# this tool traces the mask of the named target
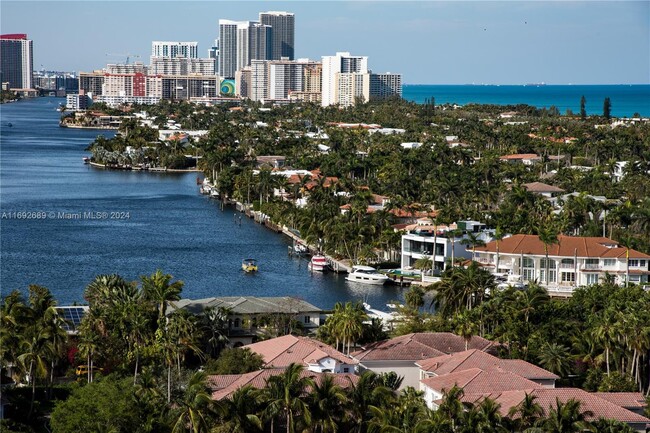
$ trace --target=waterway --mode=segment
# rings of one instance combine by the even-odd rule
[[[174,174],[100,170],[83,164],[86,146],[99,134],[110,136],[112,132],[91,130],[72,130],[58,127],[59,114],[55,109],[63,99],[38,98],[0,106],[0,213],[4,216],[0,221],[0,292],[5,295],[15,288],[25,292],[31,283],[48,287],[60,304],[83,303],[83,289],[98,274],[117,273],[132,281],[161,269],[185,283],[182,296],[195,299],[216,296],[296,296],[324,309],[332,308],[337,301],[365,300],[376,308],[386,310],[386,303],[403,298],[403,289],[394,286],[376,287],[346,282],[343,275],[309,273],[306,261],[287,256],[290,240],[259,225],[232,209],[221,210],[217,201],[199,194],[195,173]],[[241,272],[241,259],[252,257],[259,261],[260,271],[252,275]],[[17,218],[19,212],[31,213],[45,218]],[[87,218],[91,214],[100,218]]]

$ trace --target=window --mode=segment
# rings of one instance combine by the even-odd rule
[[[616,264],[616,260],[614,259],[604,259],[604,266],[609,267],[614,267]]]
[[[629,259],[628,262],[629,266],[632,267],[638,267],[639,265],[639,260],[635,259]]]
[[[557,280],[557,272],[555,268],[549,268],[549,275],[548,282],[551,283],[555,283]],[[546,269],[541,267],[540,272],[540,283],[546,284]]]
[[[349,373],[349,369],[348,367],[344,367],[343,370],[344,373]]]
[[[239,318],[235,318],[234,322],[234,326],[235,328],[239,328],[240,326],[240,320]]]
[[[575,282],[575,273],[573,272],[562,272],[561,275],[561,282],[564,283],[570,283]]]
[[[585,264],[588,265],[598,265],[599,263],[599,259],[597,258],[589,258],[585,259]]]
[[[599,280],[599,275],[595,273],[589,273],[587,274],[586,275],[586,281],[587,285],[591,285],[598,284]]]
[[[528,257],[524,257],[523,260],[523,267],[534,267],[534,261],[533,259]]]
[[[311,321],[310,316],[306,315],[305,317],[304,315],[304,324],[310,324]]]

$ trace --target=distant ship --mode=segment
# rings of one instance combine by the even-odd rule
[[[527,86],[531,86],[538,87],[545,86],[547,85],[543,82],[539,83],[528,83],[524,85]]]

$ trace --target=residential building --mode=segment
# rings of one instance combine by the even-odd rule
[[[273,60],[279,60],[284,57],[290,60],[294,60],[295,17],[293,13],[277,11],[259,12],[259,22],[263,25],[269,25],[272,29],[272,44],[268,59]]]
[[[379,374],[392,371],[403,377],[402,388],[412,386],[417,389],[419,387],[420,369],[416,364],[416,362],[447,354],[464,351],[468,348],[491,352],[496,350],[497,344],[478,336],[474,336],[468,343],[461,337],[451,333],[438,332],[440,333],[414,333],[401,336],[392,339],[370,344],[351,354],[352,358],[359,362],[359,371],[370,370]]]
[[[441,376],[465,370],[476,368],[486,371],[498,370],[511,372],[537,384],[541,387],[554,388],[556,380],[560,378],[553,373],[525,361],[517,359],[502,359],[480,350],[471,349],[464,351],[440,356],[416,362],[416,364],[420,369],[420,380],[428,378]]]
[[[235,79],[235,72],[239,69],[237,64],[238,54],[237,44],[238,38],[238,33],[237,29],[240,24],[245,24],[246,22],[221,19],[219,21],[219,66],[218,70],[220,75],[224,78],[229,79]]]
[[[264,369],[244,374],[220,375],[211,375],[207,377],[207,384],[211,392],[211,398],[218,401],[226,398],[230,398],[235,391],[245,386],[251,386],[254,388],[261,389],[265,387],[269,378],[283,374],[286,369]],[[331,376],[333,380],[333,384],[345,389],[358,384],[359,377],[354,374],[344,374],[321,373],[304,370],[301,373],[301,377],[309,377],[314,380],[319,386],[325,377]]]
[[[212,76],[216,74],[214,59],[208,58],[182,58],[160,57],[151,57],[150,74],[155,75],[208,75]]]
[[[208,50],[208,58],[213,60],[214,64],[214,68],[215,74],[219,75],[219,39],[216,39],[213,46]]]
[[[236,66],[237,70],[250,65],[252,60],[268,60],[271,49],[272,35],[272,30],[271,26],[262,24],[254,21],[246,21],[238,24],[237,29],[237,61]]]
[[[534,182],[528,183],[522,185],[524,189],[525,189],[529,192],[540,195],[547,198],[552,198],[565,191],[564,189],[551,185],[546,184],[541,182]]]
[[[92,97],[96,95],[101,95],[104,83],[105,77],[105,71],[95,71],[93,72],[79,72],[79,93],[83,92],[87,95]]]
[[[401,99],[402,93],[402,78],[401,74],[395,74],[389,73],[379,74],[371,73],[369,79],[369,96],[371,100],[380,99],[384,99],[395,96],[399,96]]]
[[[235,95],[242,98],[246,98],[250,99],[252,96],[253,81],[252,74],[252,67],[246,67],[236,71],[235,78]]]
[[[289,95],[294,92],[301,92],[305,89],[304,80],[306,75],[310,81],[309,86],[313,85],[313,77],[310,75],[318,64],[307,59],[301,59],[294,61],[285,58],[280,60],[251,60],[251,90],[249,97],[253,100],[259,101],[272,100],[278,101],[289,100]]]
[[[321,324],[321,317],[324,313],[321,309],[298,298],[286,297],[248,297],[215,297],[196,300],[183,299],[173,304],[171,310],[183,308],[197,315],[207,308],[227,308],[229,312],[229,323],[228,336],[231,344],[235,347],[253,343],[259,335],[280,330],[287,334],[292,328],[294,321],[298,321],[306,332],[315,331]]]
[[[348,73],[337,73],[335,76],[335,103],[342,107],[347,107],[354,106],[357,101],[368,102],[370,97],[370,73],[365,73],[350,72]]]
[[[559,235],[556,242],[546,245],[535,235],[517,234],[498,241],[492,241],[481,247],[476,247],[475,261],[495,272],[521,276],[523,281],[537,281],[548,290],[570,294],[576,287],[598,283],[609,275],[619,284],[624,284],[629,269],[629,283],[648,284],[650,272],[650,255],[621,246],[618,242],[604,237],[575,237]],[[548,279],[546,274],[548,267]],[[548,252],[548,262],[546,257]]]
[[[354,373],[358,362],[322,342],[310,338],[291,335],[283,336],[243,346],[262,356],[264,360],[264,368],[285,368],[293,363],[303,365],[307,370],[322,373]]]
[[[116,64],[107,64],[105,71],[110,74],[134,74],[138,73],[146,75],[149,73],[149,68],[141,62],[135,62],[137,63],[125,64],[118,63]]]
[[[152,41],[152,48],[151,57],[157,57],[182,58],[198,58],[198,42],[158,41]]]
[[[485,224],[474,221],[462,221],[448,225],[435,225],[429,218],[421,218],[414,224],[403,226],[406,233],[402,235],[401,268],[413,268],[418,259],[426,259],[433,260],[432,268],[434,274],[442,271],[446,268],[448,260],[459,258],[471,258],[471,253],[463,242],[463,239],[467,238],[467,232],[479,234],[479,238],[485,242],[491,239],[489,233],[485,232]]]
[[[82,93],[83,94],[70,94],[66,95],[66,109],[75,111],[80,110],[85,110],[89,108],[92,103],[92,99],[89,96]]]
[[[535,154],[509,154],[511,155],[506,155],[499,158],[502,161],[510,163],[521,163],[525,165],[529,166],[542,161],[542,159],[539,155]]]
[[[363,56],[351,56],[349,52],[338,52],[333,56],[322,56],[322,98],[321,102],[322,106],[327,106],[337,104],[339,100],[338,93],[338,74],[343,73],[351,73],[368,74],[368,58]]]
[[[0,36],[0,81],[8,84],[8,89],[33,89],[33,41],[28,39],[26,34],[5,34]]]

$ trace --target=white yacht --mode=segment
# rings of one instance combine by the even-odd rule
[[[375,268],[368,266],[360,265],[356,265],[352,267],[350,273],[346,276],[346,280],[356,282],[367,284],[378,285],[382,285],[386,283],[389,279],[386,275],[379,273]]]
[[[312,257],[308,265],[310,271],[325,272],[329,270],[329,265],[326,257],[322,255],[319,254],[312,256]]]

